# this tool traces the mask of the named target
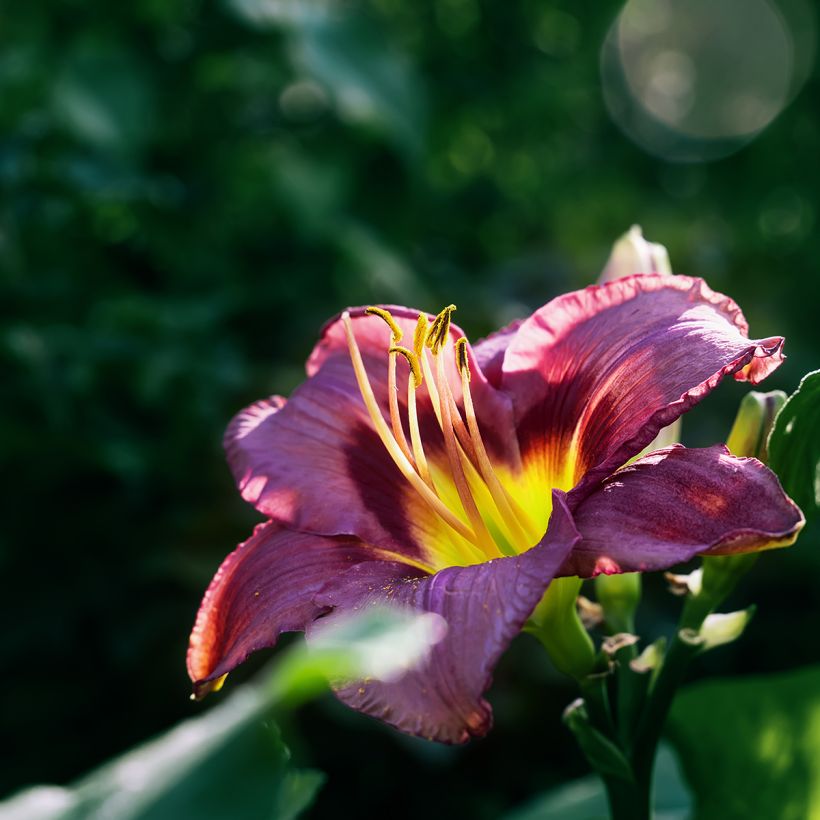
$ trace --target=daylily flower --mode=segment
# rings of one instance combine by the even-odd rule
[[[497,660],[524,625],[554,577],[665,569],[699,554],[725,554],[790,545],[804,522],[801,512],[783,492],[775,475],[755,459],[734,457],[722,446],[691,450],[678,445],[651,453],[628,464],[663,428],[702,399],[727,375],[756,384],[782,362],[782,337],[750,341],[739,307],[698,280],[681,276],[636,275],[562,296],[472,347],[451,320],[453,305],[434,317],[401,307],[351,308],[327,324],[307,363],[307,379],[288,400],[275,396],[250,406],[232,421],[225,436],[228,459],[243,497],[269,518],[223,562],[204,597],[191,638],[187,664],[197,697],[220,687],[225,676],[254,651],[272,646],[283,631],[306,630],[321,616],[386,603],[439,613],[449,628],[424,665],[392,683],[370,680],[341,688],[337,694],[345,702],[404,731],[445,742],[462,742],[489,730],[492,710],[483,698]]]

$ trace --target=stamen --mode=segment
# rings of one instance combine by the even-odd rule
[[[378,316],[384,320],[390,328],[392,335],[392,344],[396,345],[403,339],[403,331],[395,321],[391,314],[388,310],[375,306],[370,306],[365,309],[365,313],[369,315],[374,315]]]
[[[400,416],[398,401],[398,394],[396,380],[396,352],[400,348],[396,347],[403,337],[403,332],[388,310],[373,305],[365,309],[366,314],[380,317],[389,327],[392,335],[388,361],[388,399],[391,425],[395,439],[408,460],[413,461],[413,456],[407,442]]]
[[[389,353],[402,355],[409,365],[413,387],[416,389],[421,386],[423,378],[420,365],[415,353],[402,346],[394,346],[389,348]]]
[[[402,451],[383,418],[371,386],[353,331],[349,312],[344,312],[341,317],[344,327],[349,350],[359,389],[375,429],[387,451],[402,474],[435,512],[457,533],[469,541],[475,543],[475,538],[470,528],[445,505],[416,472],[409,460]]]
[[[413,348],[418,359],[422,357],[426,340],[427,339],[429,323],[427,317],[423,314],[419,314],[414,334],[414,343]]]
[[[455,344],[455,356],[457,368],[462,376],[466,376],[468,383],[471,379],[471,375],[467,353],[467,341],[465,337],[460,337]]]
[[[455,305],[451,304],[443,309],[436,317],[429,332],[425,343],[428,348],[430,348],[434,356],[437,355],[442,346],[446,345],[446,341],[448,340],[452,313],[457,309]]]
[[[437,381],[434,377],[423,347],[419,347],[419,354],[427,384],[430,397],[437,420],[443,432],[444,426],[441,407],[441,399],[437,385]],[[427,347],[432,349],[434,336],[441,337],[436,340],[439,345],[445,343],[449,335],[451,313],[456,309],[455,305],[450,305],[437,316],[425,338],[424,343]],[[470,460],[475,464],[476,460],[473,445],[468,431],[464,424],[457,406],[453,400],[451,411],[451,422],[450,427],[454,427],[458,441]],[[416,331],[416,344],[418,344],[419,331],[422,326],[420,315]],[[442,334],[441,329],[446,323],[446,331]],[[437,351],[432,351],[435,359]]]
[[[417,356],[414,352],[402,347],[390,348],[405,358],[408,363],[411,372],[408,381],[408,397],[407,401],[408,415],[408,421],[415,464],[421,477],[430,488],[435,492],[435,487],[430,474],[422,443],[418,421],[416,398],[416,390],[421,386],[423,377],[420,364]]]

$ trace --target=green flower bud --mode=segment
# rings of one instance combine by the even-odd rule
[[[743,398],[727,441],[727,446],[734,455],[755,457],[767,464],[768,459],[767,440],[777,414],[785,403],[787,396],[783,391],[772,391],[767,393],[752,391]]]
[[[755,608],[753,606],[746,609],[729,613],[712,614],[705,618],[699,630],[691,629],[682,629],[679,634],[683,641],[694,646],[698,646],[704,651],[735,641],[740,637],[754,614]]]
[[[603,607],[604,619],[608,633],[634,633],[634,615],[641,600],[641,576],[639,572],[608,575],[602,574],[595,577],[595,586],[597,601]]]

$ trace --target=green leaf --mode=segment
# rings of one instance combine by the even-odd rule
[[[815,517],[820,509],[820,369],[805,375],[796,392],[789,398],[777,417],[768,442],[769,464],[778,476],[786,491],[802,509],[807,518]]]
[[[603,783],[597,776],[591,775],[560,786],[508,815],[504,820],[606,820],[609,816],[607,797]],[[653,820],[683,820],[689,816],[691,801],[688,789],[682,777],[676,755],[668,745],[662,744],[656,760],[653,790]]]
[[[811,667],[786,674],[714,681],[691,687],[680,694],[673,707],[668,729],[696,798],[696,820],[746,820],[751,817],[772,820],[801,820],[820,816],[820,667]]]

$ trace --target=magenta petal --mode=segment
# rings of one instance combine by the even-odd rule
[[[707,395],[727,374],[756,383],[782,362],[782,339],[748,340],[746,323],[735,302],[710,290],[701,280],[680,276],[637,275],[561,296],[527,318],[510,343],[504,359],[502,388],[513,396],[523,457],[542,451],[550,461],[549,473],[565,476],[569,487],[592,470],[583,483],[585,488],[629,460],[652,440],[658,432]]]
[[[606,573],[665,569],[703,553],[721,554],[752,551],[790,544],[804,523],[802,513],[783,491],[776,476],[756,459],[735,457],[722,445],[701,449],[693,449],[677,446],[651,453],[610,476],[573,511],[582,539],[560,572],[565,575],[593,576],[601,572]]]
[[[215,575],[202,601],[191,637],[187,660],[189,673],[197,695],[207,694],[209,682],[217,680],[241,663],[254,651],[273,646],[281,632],[301,630],[322,611],[312,599],[329,578],[362,561],[371,561],[377,553],[366,545],[353,539],[325,538],[288,531],[268,522],[257,527],[251,537],[227,557]]]
[[[543,541],[525,553],[472,566],[448,568],[424,578],[400,565],[372,562],[360,564],[328,584],[316,598],[317,605],[335,607],[341,614],[374,605],[395,604],[442,615],[448,625],[447,634],[421,666],[395,682],[366,681],[340,690],[338,696],[353,708],[380,719],[405,732],[448,743],[460,743],[489,731],[492,719],[491,708],[482,696],[491,683],[494,666],[513,638],[518,634],[579,536],[573,524],[563,493],[555,493],[551,522]]]
[[[503,363],[507,348],[524,320],[516,319],[505,327],[476,342],[473,346],[474,353],[477,361],[487,380],[495,387],[501,387]]]

